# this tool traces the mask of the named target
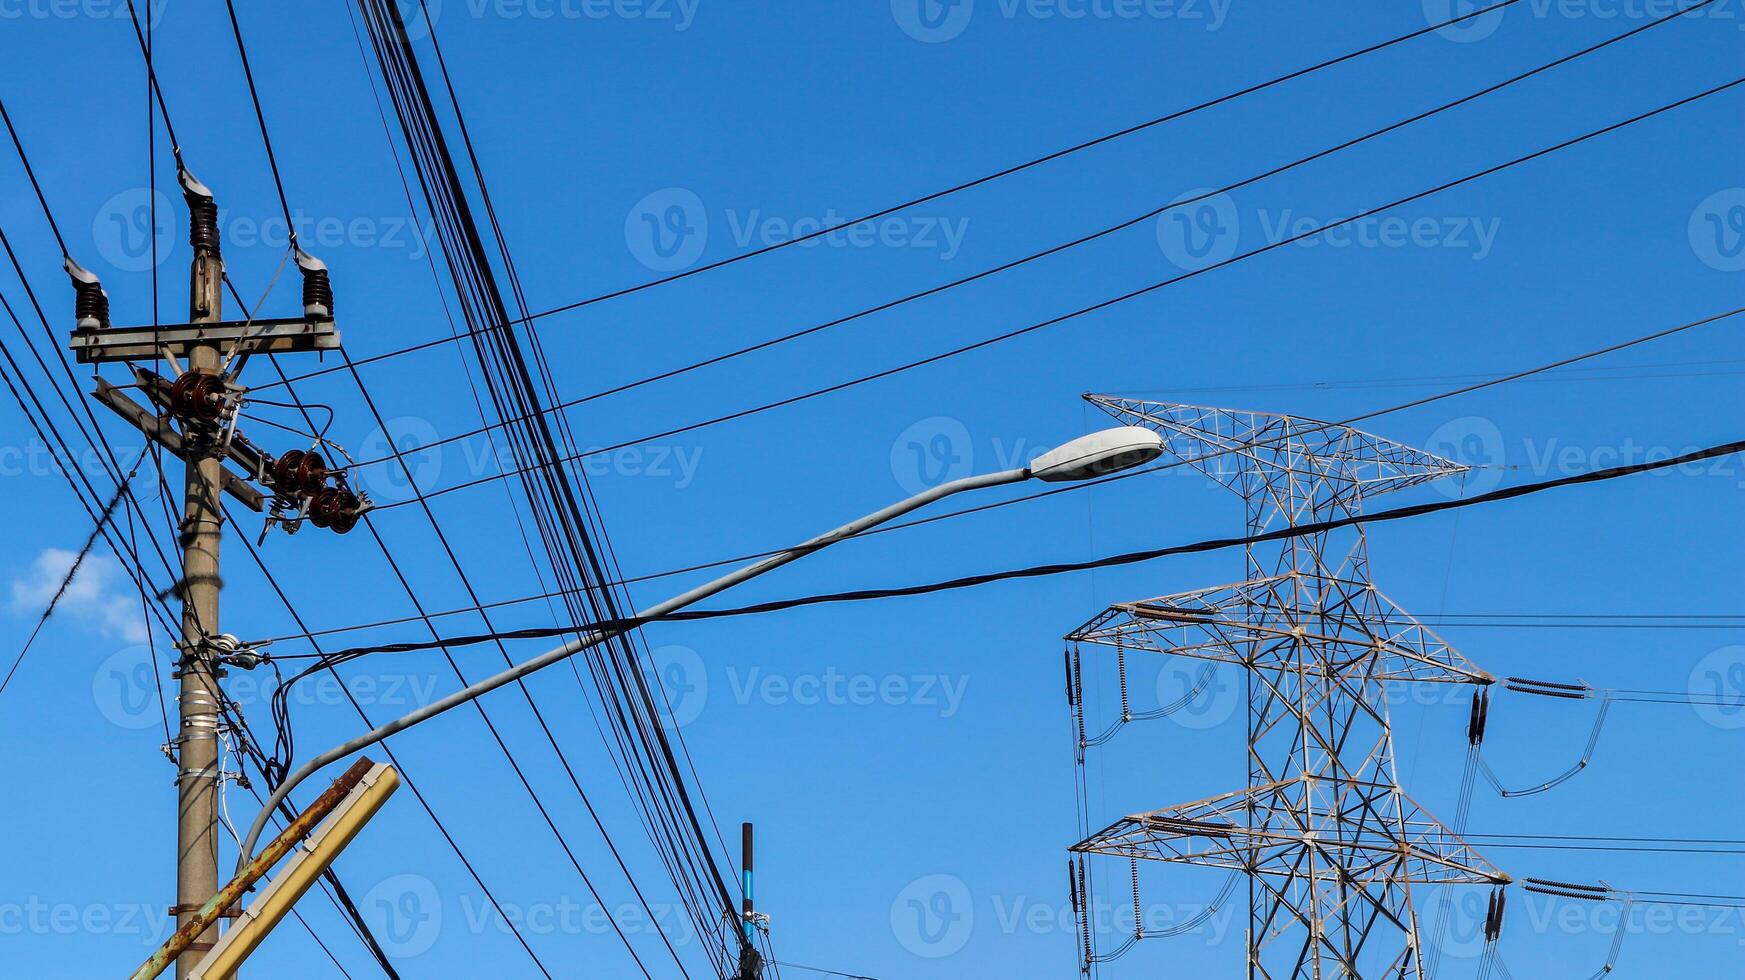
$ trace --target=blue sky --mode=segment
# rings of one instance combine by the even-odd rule
[[[592,458],[589,475],[624,571],[637,576],[794,542],[951,475],[1004,467],[1107,423],[1079,397],[1093,391],[1336,418],[1710,315],[1745,299],[1738,90],[1408,206],[1336,240],[1296,244],[1027,337],[820,399]],[[542,309],[760,247],[1421,27],[1448,4],[1362,2],[1330,8],[1220,0],[807,4],[442,0],[435,23],[532,306]],[[1077,828],[1059,638],[1113,602],[1238,580],[1241,556],[1231,552],[918,598],[649,629],[715,817],[759,825],[760,902],[783,960],[880,977],[1071,976],[1075,956],[1060,868]],[[1623,0],[1528,1],[1470,30],[1432,36],[894,217],[859,237],[844,234],[540,323],[560,394],[578,396],[959,277],[1313,152],[1601,40],[1671,8]],[[1218,200],[1017,271],[719,367],[579,406],[569,417],[584,445],[608,446],[937,353],[1178,274],[1210,248],[1248,248],[1455,178],[1737,77],[1745,8],[1720,0],[1706,14],[1670,24],[1473,104]],[[97,561],[0,699],[10,849],[0,879],[0,931],[9,968],[25,976],[83,977],[131,966],[157,942],[172,894],[174,797],[136,617],[115,565]],[[1416,613],[1736,613],[1742,464],[1725,462],[1375,529],[1375,581]],[[446,335],[449,329],[343,3],[243,6],[243,23],[303,244],[331,265],[346,345],[356,358]],[[4,96],[75,256],[104,277],[119,324],[150,320],[144,76],[121,0],[0,0]],[[1473,463],[1467,491],[1737,439],[1745,341],[1722,324],[1564,373],[1375,420],[1374,432]],[[1136,480],[848,544],[734,592],[731,602],[911,582],[1235,533],[1240,503],[1206,481],[1180,475]],[[396,738],[396,752],[542,958],[563,975],[630,977],[633,968],[473,713],[463,710]],[[1480,793],[1469,825],[1477,833],[1736,838],[1741,717],[1682,705],[1619,704],[1588,770],[1553,794],[1511,801]],[[218,194],[231,273],[251,299],[274,277],[284,231],[221,3],[159,0],[158,64],[190,168]],[[402,792],[337,865],[410,977],[525,976],[533,969],[409,794]],[[1449,629],[1446,637],[1487,671],[1616,687],[1745,695],[1745,641],[1729,629]],[[1227,678],[1183,716],[1132,728],[1089,769],[1092,822],[1240,787],[1243,732]],[[0,649],[16,650],[89,523],[11,403],[0,410],[6,497]],[[366,536],[269,536],[267,562],[317,629],[406,616],[412,607]],[[1739,857],[1490,849],[1507,872],[1649,890],[1740,894]],[[402,445],[478,426],[463,364],[451,344],[361,369]],[[432,504],[486,601],[539,592],[500,484]],[[1605,915],[1517,895],[1501,951],[1516,976],[1587,975],[1613,941]],[[1499,695],[1488,756],[1508,783],[1542,780],[1580,755],[1594,707]],[[530,684],[646,888],[660,881],[570,671],[558,667]],[[1619,974],[1715,975],[1739,958],[1745,922],[1736,912],[1631,919]],[[485,703],[614,909],[632,900],[518,694]],[[1394,717],[1402,782],[1434,812],[1454,810],[1466,703],[1403,698]],[[0,153],[0,219],[58,330],[70,307],[54,244],[11,152]],[[1104,975],[1238,971],[1244,918],[1228,909],[1195,934],[1143,944]],[[457,684],[438,655],[368,659],[341,672],[378,721]],[[467,604],[417,507],[375,518],[428,609]],[[252,639],[296,631],[237,542],[229,550],[223,628]],[[387,446],[346,374],[298,386],[336,411],[332,436],[361,459]],[[302,755],[358,731],[338,690],[316,686],[292,697]],[[316,976],[319,951],[292,922],[250,961],[251,978]],[[1181,917],[1217,893],[1217,873],[1180,871],[1148,881],[1147,904]],[[416,456],[423,486],[451,486],[490,472],[477,440]],[[178,211],[161,231],[164,316],[180,305],[187,254]],[[355,977],[371,969],[343,922],[317,895],[304,908]],[[1136,689],[1180,692],[1183,666],[1136,666]],[[264,727],[263,676],[233,676],[231,692]],[[536,602],[494,616],[498,628],[552,625],[553,611]],[[682,575],[633,587],[644,606],[695,582]],[[407,625],[341,636],[335,643],[424,638]],[[1443,973],[1473,975],[1472,942],[1454,942]],[[475,677],[501,661],[484,646],[456,654]],[[379,502],[405,498],[404,484],[365,474]],[[1112,903],[1127,902],[1120,865],[1097,883]],[[1105,713],[1115,688],[1106,667],[1090,683]],[[645,956],[658,946],[648,925],[626,924]],[[1432,486],[1388,499],[1400,504],[1460,491]],[[126,458],[138,437],[103,420]],[[175,198],[160,133],[159,190]]]

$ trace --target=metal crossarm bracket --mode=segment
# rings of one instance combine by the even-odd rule
[[[119,415],[149,438],[180,459],[190,460],[183,439],[165,420],[143,408],[127,396],[123,390],[101,379],[97,379],[93,397]],[[253,511],[262,512],[266,506],[264,495],[230,470],[224,468],[221,472],[221,486],[223,491]]]
[[[72,331],[70,345],[79,363],[155,360],[166,352],[171,356],[184,359],[193,345],[212,344],[237,355],[268,354],[336,350],[340,348],[340,335],[334,320],[328,317],[277,318],[190,324],[117,327],[82,326]]]

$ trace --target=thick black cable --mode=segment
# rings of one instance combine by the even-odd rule
[[[1711,325],[1745,313],[1744,306],[1528,368],[1483,378],[1470,384],[1321,424],[1325,427],[1349,426],[1535,376]],[[1236,449],[1219,449],[1212,452],[1037,493],[870,529],[850,539],[855,541],[876,534],[905,529],[1079,489],[1086,488],[1207,461],[1236,451]],[[788,549],[773,549],[624,579],[622,584],[647,581],[756,560],[778,554]],[[480,608],[491,608],[547,599],[558,594],[548,593],[453,609],[431,614],[438,617],[468,613]],[[318,631],[315,636],[394,625],[417,620],[415,616]],[[1469,614],[1499,618],[1536,614]],[[1265,445],[1277,439],[1266,439],[1254,445]],[[1613,613],[1610,618],[1631,618]],[[1604,613],[1589,618],[1608,618]],[[1551,618],[1557,614],[1545,614],[1542,618]],[[1722,615],[1704,618],[1730,618]],[[1447,614],[1450,619],[1461,614]]]
[[[360,57],[363,61],[387,145],[394,162],[410,214],[416,215],[411,189],[398,149],[393,140],[373,75],[369,73],[368,59],[352,8],[348,3],[346,8]],[[518,527],[523,544],[542,591],[547,589],[543,572],[533,554],[531,542],[516,499],[506,483],[505,494]],[[571,660],[571,672],[602,741],[610,747],[607,731],[582,680],[579,668]],[[451,307],[441,287],[431,250],[426,248],[426,262],[450,327],[450,332],[457,341],[460,337]],[[488,421],[477,382],[463,355],[459,360],[468,379],[469,389],[482,423]],[[632,787],[630,775],[619,755],[609,751],[608,756],[613,760],[614,768],[627,795],[640,801]],[[646,807],[638,805],[639,817],[653,840],[655,832]],[[407,622],[417,622],[420,617],[407,617]],[[489,603],[477,608],[497,608]],[[323,630],[312,635],[323,635]]]
[[[1726,320],[1745,312],[1745,306],[1691,321],[1646,335],[1508,374],[1322,424],[1324,428],[1351,426],[1381,417],[1513,382]],[[1052,489],[877,527],[855,536],[853,540],[930,524],[1054,496],[1105,485],[1211,460],[1232,453],[1233,449],[1216,449],[1203,454],[1082,482],[1069,483]],[[627,578],[625,583],[635,583],[747,562],[780,553],[788,549],[774,549]],[[1265,445],[1278,439],[1260,441],[1257,445]]]
[[[476,256],[477,253],[477,243],[475,239],[468,247]],[[699,932],[705,931],[707,927],[704,925],[699,925]],[[489,301],[489,294],[480,296],[480,298]],[[482,283],[478,287],[482,289],[488,288]],[[454,216],[457,221],[462,219],[458,214]],[[494,389],[493,392],[493,398],[496,398],[498,394]],[[596,665],[596,671],[603,669],[600,665]],[[427,101],[425,101],[420,104],[428,105]],[[560,564],[557,568],[561,571],[562,567]],[[490,369],[487,365],[486,370],[489,371]],[[542,522],[542,528],[546,526]],[[513,368],[513,365],[508,365],[512,368]],[[460,200],[457,197],[456,200]],[[457,270],[457,276],[459,273]],[[543,530],[542,533],[546,533]],[[670,859],[669,861],[669,867],[670,865]]]
[[[487,323],[500,324],[508,320],[452,160],[432,115],[430,100],[416,62],[408,49],[397,8],[365,8],[372,38],[411,149],[427,199],[437,223],[470,320],[480,308]],[[541,519],[542,533],[550,543],[562,539],[592,571],[593,582],[608,578],[598,572],[600,559],[587,535],[579,532],[585,523],[574,491],[562,470],[534,463],[527,469],[542,472],[545,486],[534,480],[526,484],[531,498],[563,503],[565,508]],[[511,382],[505,390],[492,385],[489,390],[503,417],[518,414],[500,400],[506,397],[536,408],[530,374],[508,330],[498,330],[482,335],[496,356],[495,367],[484,359],[485,344],[481,343],[481,362],[489,385],[497,375]],[[534,428],[513,440],[517,456],[550,459],[557,456],[551,433],[538,418]],[[639,669],[626,671],[618,658],[591,661],[596,672],[609,669],[634,682],[644,705],[650,704]],[[648,739],[651,710],[635,714],[642,739]],[[604,601],[610,611],[611,595],[589,591],[590,601]],[[689,812],[682,783],[674,783],[679,803]],[[658,728],[653,728],[654,743],[665,743]],[[668,771],[672,769],[669,750],[662,749]],[[709,931],[707,922],[699,924],[699,932]],[[501,248],[500,228],[492,221]],[[657,783],[664,793],[668,784]]]
[[[1086,561],[1047,564],[969,576],[920,585],[822,594],[719,610],[680,611],[657,619],[665,621],[703,620],[764,613],[827,603],[913,596],[961,589],[994,582],[1042,577],[1101,568],[1122,566],[1164,558],[1302,537],[1354,526],[1379,524],[1509,500],[1570,487],[1609,481],[1627,476],[1681,466],[1745,452],[1745,439],[1708,447],[1664,459],[1604,468],[1557,478],[1503,488],[1467,498],[1438,501],[1292,526],[1249,536],[1207,540],[1191,544],[1123,553]]]
[[[762,614],[822,604],[864,601],[932,594],[1005,581],[1043,577],[1104,568],[1322,534],[1342,528],[1389,522],[1514,499],[1553,490],[1611,480],[1745,452],[1745,439],[1658,460],[1617,466],[1500,489],[1471,497],[1413,505],[1290,526],[1253,535],[1210,539],[1187,544],[1115,554],[1088,560],[1047,564],[983,573],[917,585],[818,594],[735,607],[679,611],[658,616],[642,616],[610,621],[451,638],[443,643],[401,643],[347,648],[326,656],[351,658],[376,653],[397,653],[515,639],[541,638],[634,628],[657,622],[679,622],[718,619]]]
[[[438,33],[432,24],[430,35],[431,45],[496,242],[518,308],[524,319],[528,311],[525,296],[490,194],[469,129],[444,58]],[[674,789],[688,815],[697,848],[707,854],[708,844],[688,796],[688,791],[670,745],[676,741],[697,782],[696,791],[708,815],[724,854],[727,849],[681,730],[659,725],[653,727]],[[586,506],[593,533],[601,545],[599,577],[608,591],[622,587],[610,584],[622,575],[612,541],[596,505],[585,468],[576,474],[583,491],[580,495],[571,494],[570,507],[578,499]],[[528,339],[547,397],[554,403],[560,400],[538,333],[529,331]],[[555,413],[558,431],[570,456],[575,453],[576,441],[565,412]],[[652,656],[642,635],[632,633],[630,645],[640,644],[644,658]],[[710,868],[719,890],[726,890],[711,855]],[[646,686],[639,685],[646,708],[651,700]],[[516,334],[506,330],[506,336],[512,343]],[[725,896],[731,912],[731,896]]]
[[[1499,613],[1489,614],[1442,613],[1417,619],[1423,625],[1437,628],[1647,630],[1740,630],[1742,616],[1665,614],[1646,617],[1653,622],[1617,622],[1597,619],[1589,621],[1566,614]],[[433,619],[473,614],[482,608],[487,610],[546,601],[556,597],[557,593],[539,593],[489,602],[477,606],[456,607],[427,613]],[[323,637],[421,622],[421,616],[406,616],[314,630],[308,636]],[[250,641],[251,646],[262,647],[305,638],[304,633],[290,633]],[[315,654],[274,654],[277,659],[287,660],[310,659]],[[1677,619],[1705,620],[1700,622],[1676,622]],[[1544,622],[1526,621],[1536,617],[1548,620]]]
[[[461,264],[455,265],[456,248],[445,248],[464,300],[497,306],[478,238],[470,231],[464,196],[460,194],[453,167],[429,118],[430,102],[416,73],[416,66],[404,49],[404,26],[389,21],[397,18],[398,10],[365,7],[365,12],[390,91],[407,130],[408,141],[421,165],[440,157],[440,168],[430,176],[444,195],[441,204],[430,196],[431,184],[425,183],[427,199],[440,222],[439,231],[451,229],[464,237],[460,244]],[[426,169],[420,169],[420,181],[425,181]],[[399,41],[383,40],[388,34]]]

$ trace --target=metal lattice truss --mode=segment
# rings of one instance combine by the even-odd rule
[[[1351,783],[1336,790],[1311,778],[1301,777],[1124,818],[1073,848],[1080,852],[1243,870],[1286,881],[1336,883],[1347,879],[1365,883],[1490,884],[1510,880],[1396,787],[1378,783]],[[1326,813],[1343,836],[1321,836],[1307,826],[1296,827],[1256,818],[1261,813],[1316,813]]]
[[[1279,668],[1296,663],[1296,648],[1305,641],[1321,645],[1333,657],[1304,664],[1306,669],[1334,672],[1361,663],[1379,681],[1463,683],[1491,683],[1493,679],[1372,586],[1342,579],[1328,597],[1347,603],[1354,595],[1366,609],[1311,608],[1305,616],[1291,603],[1301,584],[1300,576],[1284,575],[1116,605],[1071,634],[1067,640],[1236,664],[1256,668]],[[1255,609],[1280,610],[1280,618],[1268,622],[1254,617]]]
[[[1493,884],[1510,880],[1402,791],[1395,776],[1388,687],[1411,682],[1489,684],[1494,680],[1377,590],[1370,580],[1364,528],[1356,525],[1249,547],[1245,582],[1115,605],[1066,637],[1072,642],[1227,663],[1246,671],[1248,788],[1209,799],[1128,816],[1073,847],[1076,852],[1244,871],[1250,880],[1248,973],[1251,978],[1423,977],[1412,884]],[[1089,400],[1125,423],[1147,426],[1164,437],[1166,452],[1243,497],[1249,533],[1358,515],[1368,495],[1404,489],[1463,472],[1456,463],[1352,428],[1281,415],[1087,395]]]
[[[1298,488],[1331,478],[1333,485],[1320,488],[1352,499],[1405,489],[1465,472],[1466,466],[1350,427],[1278,414],[1090,395],[1086,399],[1121,421],[1154,429],[1164,439],[1165,452],[1246,497],[1254,478],[1269,479],[1268,469],[1295,474]],[[1325,506],[1312,495],[1296,495],[1301,506]]]

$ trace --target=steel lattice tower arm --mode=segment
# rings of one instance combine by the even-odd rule
[[[1391,683],[1491,684],[1493,680],[1375,589],[1361,525],[1248,548],[1245,582],[1116,605],[1067,636],[1074,642],[1230,663],[1246,670],[1248,786],[1220,796],[1125,817],[1073,847],[1076,852],[1231,869],[1249,877],[1248,975],[1252,978],[1422,978],[1424,973],[1412,884],[1500,884],[1510,880],[1409,797],[1396,782],[1387,692]],[[1366,496],[1415,486],[1464,471],[1458,464],[1352,428],[1281,415],[1087,395],[1088,400],[1123,422],[1150,427],[1163,437],[1167,452],[1242,496],[1250,533],[1357,514]]]

